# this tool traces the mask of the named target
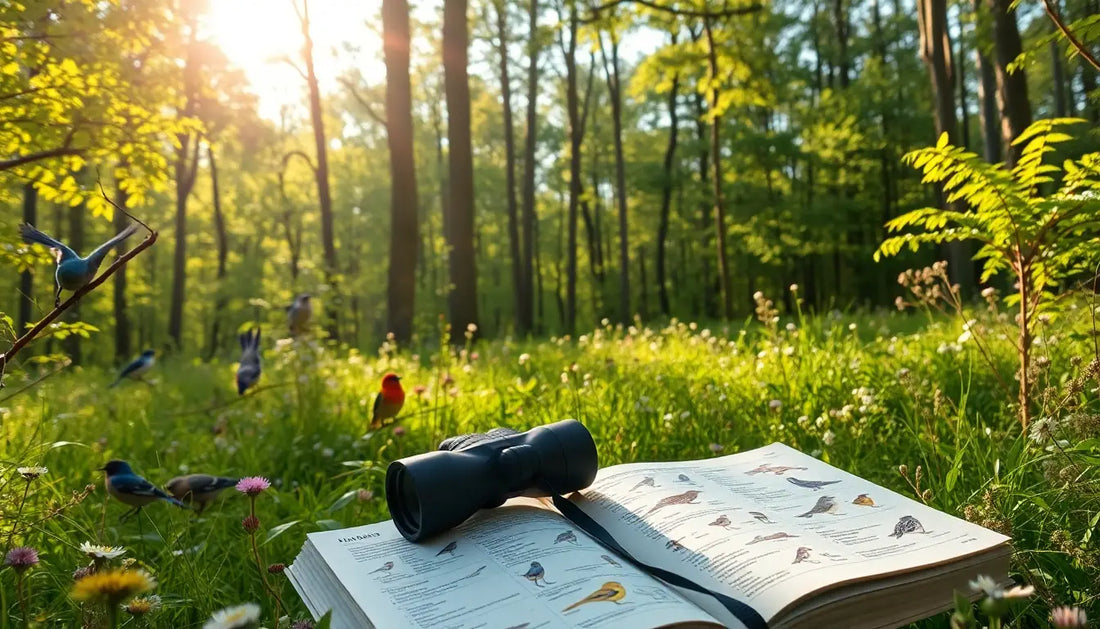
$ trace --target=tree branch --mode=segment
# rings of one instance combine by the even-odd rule
[[[65,147],[57,147],[59,148],[50,149],[20,156],[4,160],[0,160],[0,172],[8,170],[30,163],[41,160],[55,157],[79,155],[83,154],[85,149]]]
[[[1047,14],[1066,38],[1078,52],[1085,59],[1095,68],[1100,72],[1100,62],[1069,29],[1063,20],[1052,0],[1042,0]]]
[[[585,23],[599,20],[603,11],[628,3],[634,3],[661,12],[678,16],[714,19],[747,15],[762,10],[763,6],[759,4],[755,4],[741,7],[723,9],[719,11],[702,11],[690,9],[682,9],[662,4],[653,0],[609,0],[604,3],[593,8],[592,15],[581,20]]]
[[[374,108],[372,104],[365,99],[355,87],[349,79],[341,78],[337,80],[359,104],[365,109],[367,114],[384,128],[388,131],[388,124],[384,116],[378,113]]]
[[[294,150],[284,154],[282,161],[284,172],[291,158],[297,156],[303,159],[315,174],[317,169],[308,155],[300,150]]]
[[[125,210],[107,196],[100,181],[97,181],[103,198],[115,208],[145,228],[149,234],[144,240],[135,247],[116,259],[103,273],[76,291],[64,302],[52,310],[24,334],[15,340],[9,350],[0,355],[0,388],[4,387],[2,381],[5,368],[15,355],[38,336],[55,320],[67,310],[76,304],[79,300],[102,284],[129,261],[151,246],[156,242],[158,234],[145,223]]]

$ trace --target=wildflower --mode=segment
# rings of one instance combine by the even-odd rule
[[[717,443],[712,443],[708,446],[711,453],[721,453],[724,449],[724,445]]]
[[[468,323],[468,324],[466,328],[467,332],[471,333],[476,333],[478,329],[478,326],[474,323]]]
[[[798,425],[803,426],[807,425],[809,421],[809,417],[805,415],[799,416],[796,421]]]
[[[826,430],[822,436],[822,440],[825,445],[830,446],[834,443],[836,437],[835,433],[830,430]]]
[[[992,287],[985,287],[981,292],[982,297],[987,299],[995,295],[996,289]]]
[[[210,620],[203,625],[203,629],[252,629],[259,626],[259,620],[261,612],[260,606],[253,603],[245,603],[245,604],[229,607],[214,612]]]
[[[560,375],[560,380],[563,385],[568,384],[569,380],[569,376],[568,373],[563,371]]]
[[[793,293],[797,293],[799,289],[799,285],[795,283],[794,283],[789,286],[789,291]]]
[[[1052,418],[1048,417],[1044,417],[1032,423],[1029,434],[1029,438],[1034,442],[1038,444],[1044,443],[1052,438],[1056,424]]]
[[[17,573],[21,573],[39,563],[39,558],[37,550],[31,547],[14,547],[5,555],[4,564],[13,568]]]
[[[1034,587],[1030,585],[1022,586],[1017,585],[1003,592],[1003,598],[1008,599],[1026,598],[1034,594]]]
[[[531,359],[531,355],[528,353],[522,353],[518,358],[518,364],[522,366],[529,362]]]
[[[853,322],[848,325],[849,332],[850,331],[854,331],[858,328],[857,324]]]
[[[788,332],[795,332],[797,329],[797,325],[792,322],[788,322],[785,327]]]
[[[780,410],[782,407],[782,403],[779,399],[774,399],[769,401],[768,405],[771,410],[776,411]]]
[[[690,413],[689,411],[684,411],[680,413],[680,418],[681,420],[685,420],[689,418],[691,414]]]
[[[1044,325],[1049,323],[1050,321],[1050,316],[1047,314],[1043,314],[1038,317],[1039,322]]]
[[[23,479],[29,482],[38,478],[38,477],[48,473],[48,468],[39,466],[33,466],[29,467],[21,467],[17,468],[17,472],[21,475]]]
[[[755,301],[759,301],[763,299],[764,299],[764,294],[760,291],[756,291],[753,295],[754,302]]]
[[[418,396],[423,396],[426,392],[428,388],[424,385],[416,385],[413,389],[414,394]]]
[[[975,580],[968,582],[973,592],[984,594],[986,596],[993,596],[1002,590],[993,578],[986,575],[978,575]]]
[[[84,542],[80,545],[79,550],[90,558],[98,560],[109,560],[114,559],[122,555],[126,552],[125,548],[120,546],[116,547],[93,544],[90,542]]]
[[[263,477],[246,477],[238,481],[236,488],[239,492],[244,493],[250,496],[255,496],[261,493],[270,487],[270,481]]]
[[[160,609],[161,605],[161,598],[157,595],[151,595],[149,596],[137,597],[122,606],[122,609],[133,616],[142,616]]]
[[[1075,607],[1063,606],[1052,609],[1051,616],[1052,623],[1056,629],[1070,629],[1085,628],[1087,625],[1087,617],[1085,611]]]
[[[285,570],[286,567],[285,564],[279,563],[275,563],[268,566],[267,571],[271,574],[282,574]]]
[[[373,497],[373,493],[371,490],[363,489],[359,489],[357,492],[357,500],[361,502],[365,502],[370,501]]]
[[[664,414],[663,419],[664,421],[669,422],[673,419],[673,415],[671,413],[668,413]]]
[[[321,452],[322,456],[327,457],[333,457],[335,453],[335,451],[331,448],[326,447],[321,450]]]
[[[396,437],[403,437],[406,433],[406,429],[402,426],[396,426],[393,430],[393,435]]]
[[[131,570],[117,569],[97,573],[89,575],[75,582],[71,594],[72,598],[81,601],[94,601],[103,600],[112,605],[155,588],[157,583],[151,575],[141,570]]]
[[[249,533],[253,533],[260,528],[260,522],[258,518],[253,515],[249,515],[242,520],[242,527]]]

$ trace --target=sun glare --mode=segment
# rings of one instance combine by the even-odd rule
[[[298,18],[291,0],[212,0],[204,27],[209,36],[223,50],[232,65],[242,69],[260,100],[261,116],[276,118],[282,105],[300,104],[305,86],[297,71],[279,59],[291,58],[301,67],[300,52],[303,41]],[[384,67],[378,59],[379,36],[368,27],[368,21],[378,19],[378,5],[374,2],[348,2],[344,0],[312,0],[309,4],[315,66],[322,90],[335,89],[337,77],[356,67],[370,83],[384,81]],[[356,53],[346,52],[346,43],[358,49]]]

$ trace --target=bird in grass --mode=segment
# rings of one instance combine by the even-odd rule
[[[199,515],[214,500],[221,491],[236,485],[239,479],[235,478],[220,477],[203,474],[192,474],[172,478],[165,486],[170,494],[180,501],[194,505]]]
[[[107,479],[107,490],[110,495],[132,509],[119,517],[120,522],[134,515],[138,514],[143,507],[158,500],[162,500],[182,508],[186,508],[183,502],[171,496],[147,480],[135,474],[127,462],[119,460],[111,460],[98,471],[105,471]]]
[[[112,388],[116,386],[124,379],[128,378],[143,381],[143,376],[155,365],[155,350],[151,349],[145,349],[139,357],[132,361],[121,370],[117,378],[108,388]]]
[[[811,509],[796,517],[805,518],[810,518],[814,515],[825,514],[835,514],[840,504],[831,496],[821,496]]]
[[[261,334],[259,328],[255,328],[239,335],[239,339],[242,350],[241,357],[235,378],[238,394],[242,395],[259,380],[261,373],[261,364],[259,347]]]
[[[545,584],[554,584],[546,580],[545,575],[545,570],[539,562],[533,561],[526,573],[522,575],[525,578],[532,582],[539,587],[544,587],[538,583],[541,579]]]
[[[386,572],[390,571],[395,565],[393,561],[388,561],[379,568],[375,570],[371,571],[371,573]]]
[[[651,509],[646,513],[646,517],[658,510],[670,505],[693,504],[697,504],[693,502],[701,492],[696,490],[690,490],[683,493],[663,498]]]
[[[814,490],[815,491],[820,490],[822,487],[841,482],[839,481],[815,481],[803,480],[792,477],[788,477],[787,481],[797,486]]]
[[[313,312],[310,294],[303,293],[296,296],[293,302],[286,307],[287,319],[289,331],[292,337],[296,337],[308,331]]]
[[[617,604],[626,596],[626,590],[619,582],[607,582],[599,589],[577,602],[570,605],[562,610],[566,612],[588,603],[599,602],[614,602]]]
[[[61,290],[76,291],[88,284],[95,276],[107,254],[112,248],[134,234],[138,228],[136,224],[132,224],[83,258],[69,247],[37,229],[29,223],[23,223],[19,226],[20,234],[24,242],[41,244],[51,248],[57,263],[55,274],[56,291],[55,296],[55,307],[60,305]]]
[[[446,553],[453,557],[455,551],[457,547],[457,541],[453,541],[448,544],[436,554],[436,557]]]
[[[917,519],[909,515],[901,517],[896,525],[893,532],[890,536],[900,539],[904,534],[911,533],[927,533],[922,524]]]
[[[393,373],[388,373],[382,378],[381,389],[375,398],[370,426],[370,430],[376,430],[395,418],[402,408],[405,400],[405,393],[400,383],[400,377]]]
[[[863,506],[873,507],[877,507],[872,498],[867,494],[861,494],[852,501],[852,504]]]
[[[557,544],[562,542],[566,542],[574,544],[577,544],[577,539],[575,535],[572,530],[567,530],[556,537],[554,544]]]

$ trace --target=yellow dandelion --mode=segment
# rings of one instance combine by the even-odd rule
[[[72,598],[79,601],[105,601],[113,605],[117,604],[127,599],[150,590],[156,587],[156,579],[146,572],[141,570],[108,570],[87,576],[75,582],[71,592]]]
[[[133,616],[142,616],[158,610],[161,606],[161,600],[159,596],[155,595],[136,597],[123,605],[123,610]]]

